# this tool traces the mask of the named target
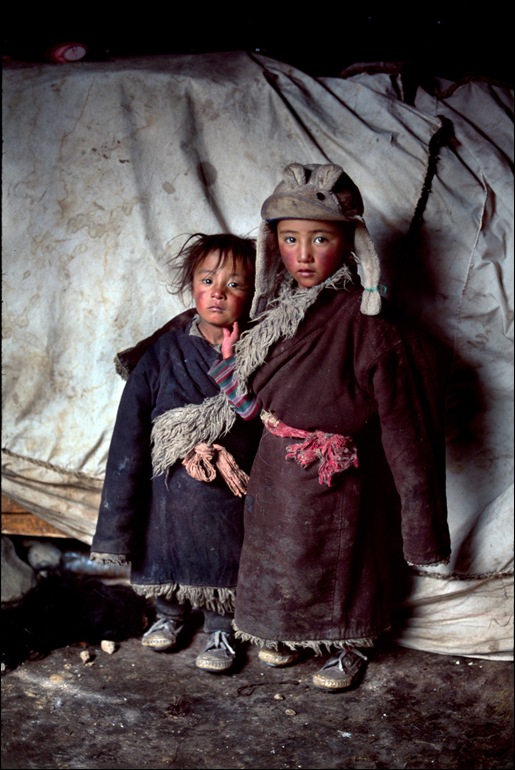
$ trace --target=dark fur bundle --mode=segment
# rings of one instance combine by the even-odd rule
[[[110,585],[95,578],[79,576],[65,572],[56,572],[48,575],[19,602],[14,605],[3,605],[1,612],[1,658],[4,670],[11,670],[27,660],[45,658],[53,649],[77,643],[99,644],[102,640],[121,641],[129,638],[141,636],[147,624],[147,601],[135,593],[130,586],[118,584]]]

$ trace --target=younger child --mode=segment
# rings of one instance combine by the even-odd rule
[[[259,420],[245,422],[230,409],[222,409],[207,422],[197,417],[197,406],[221,393],[207,371],[219,358],[223,331],[247,320],[254,287],[255,241],[230,234],[207,235],[198,233],[189,237],[180,252],[171,291],[181,296],[191,289],[196,312],[186,311],[134,349],[141,356],[130,373],[122,395],[110,445],[97,526],[92,545],[91,558],[106,563],[131,563],[131,584],[137,593],[156,600],[157,620],[142,637],[142,644],[154,651],[173,650],[192,606],[204,610],[204,631],[210,635],[205,650],[196,658],[196,666],[212,673],[229,670],[235,658],[232,624],[235,590],[243,532],[243,506],[246,483],[262,427]],[[248,412],[239,404],[247,419],[254,415]]]
[[[363,674],[369,648],[391,625],[393,581],[399,561],[421,566],[448,562],[450,553],[445,484],[444,390],[438,384],[439,370],[432,347],[419,331],[404,328],[393,316],[393,309],[381,301],[380,264],[363,218],[363,203],[359,190],[340,166],[292,164],[285,169],[283,180],[262,206],[262,222],[257,241],[256,290],[251,315],[257,322],[243,334],[231,356],[237,334],[226,333],[224,360],[210,370],[229,398],[252,387],[263,410],[264,433],[251,472],[245,506],[245,534],[237,585],[235,620],[236,637],[260,645],[259,658],[271,667],[295,663],[304,649],[332,654],[312,680],[317,688],[335,693],[355,685]]]

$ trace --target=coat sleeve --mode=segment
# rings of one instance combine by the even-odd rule
[[[239,392],[236,370],[236,358],[233,356],[227,359],[221,359],[217,362],[209,369],[208,374],[213,378],[237,413],[243,420],[248,421],[254,419],[259,413],[261,409],[260,405],[256,397],[252,392],[244,393]]]
[[[445,383],[439,376],[443,366],[438,361],[436,347],[414,335],[400,336],[377,356],[368,373],[378,409],[383,447],[401,502],[401,521],[404,557],[408,563],[421,566],[448,562],[451,552],[447,513],[445,459]]]
[[[91,548],[91,556],[97,560],[121,563],[128,559],[143,530],[145,516],[150,501],[152,472],[151,463],[152,385],[148,373],[153,368],[140,364],[130,375],[122,394],[111,439],[96,529]]]

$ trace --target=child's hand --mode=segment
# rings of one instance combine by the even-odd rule
[[[223,359],[227,359],[235,355],[235,346],[240,336],[240,332],[238,322],[235,320],[231,328],[223,327],[223,339],[221,347],[222,355]]]

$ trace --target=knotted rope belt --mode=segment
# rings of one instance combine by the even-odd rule
[[[213,481],[218,470],[232,492],[240,497],[246,494],[248,479],[248,475],[240,469],[234,458],[223,446],[216,444],[199,443],[185,456],[182,462],[190,476],[197,480],[207,482]]]
[[[333,476],[337,473],[359,465],[356,446],[352,438],[337,434],[325,433],[321,431],[311,432],[290,427],[285,424],[266,411],[262,411],[261,418],[268,431],[277,437],[298,438],[305,439],[302,443],[292,444],[287,447],[286,459],[293,459],[302,467],[307,467],[317,460],[319,461],[319,483],[331,486]]]

